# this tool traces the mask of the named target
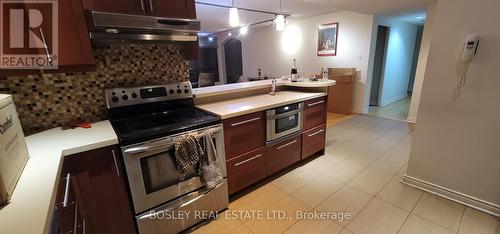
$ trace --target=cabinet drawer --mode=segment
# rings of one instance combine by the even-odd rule
[[[326,101],[325,97],[320,97],[322,98],[318,98],[310,100],[304,102],[304,119],[303,128],[304,130],[308,130],[312,128],[326,123]]]
[[[233,158],[227,161],[227,173],[229,194],[231,194],[247,187],[262,179],[266,176],[265,148],[261,146],[261,148],[239,156]]]
[[[325,147],[325,125],[321,125],[319,126],[314,128],[307,131],[302,134],[302,159],[304,159],[324,149]]]
[[[267,175],[273,174],[301,160],[301,135],[295,137],[286,139],[277,143],[270,145],[266,147],[266,167]]]
[[[226,159],[229,159],[256,149],[260,147],[264,146],[265,140],[265,127],[264,112],[258,112],[250,114],[236,117],[228,119],[223,121],[224,129],[224,135],[226,155]]]

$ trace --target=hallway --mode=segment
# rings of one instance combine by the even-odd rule
[[[383,118],[394,120],[403,121],[407,122],[408,113],[411,100],[411,95],[382,107],[378,106],[370,106],[369,109],[369,113],[366,114],[368,115]]]

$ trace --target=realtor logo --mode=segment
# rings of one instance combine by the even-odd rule
[[[35,0],[28,1],[22,0],[1,0],[0,5],[0,69],[57,69],[58,53],[58,15],[57,0],[50,1],[44,0],[37,1]]]

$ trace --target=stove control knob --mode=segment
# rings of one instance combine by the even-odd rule
[[[132,98],[136,99],[137,98],[137,94],[136,93],[132,93],[131,97],[132,95]]]
[[[189,89],[184,89],[184,93],[188,94],[189,93]]]
[[[123,100],[128,100],[128,95],[124,94],[122,97]]]
[[[175,91],[172,89],[170,89],[169,92],[170,94],[174,94]]]
[[[113,96],[112,98],[112,102],[116,103],[117,101],[118,103],[119,99],[117,96]]]
[[[181,89],[177,89],[177,93],[180,94],[182,93],[182,90]]]

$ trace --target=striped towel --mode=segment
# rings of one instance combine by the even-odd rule
[[[192,135],[182,137],[175,142],[175,158],[178,170],[179,170],[183,173],[198,163],[204,153],[197,138]]]

